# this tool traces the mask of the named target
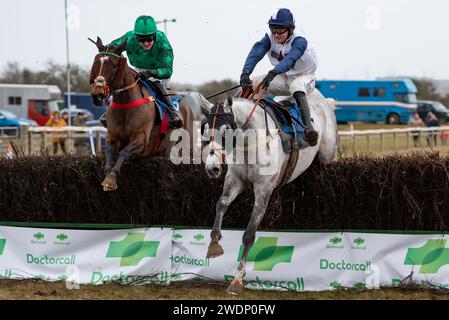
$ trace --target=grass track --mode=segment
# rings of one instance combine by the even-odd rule
[[[118,300],[253,300],[257,299],[264,300],[325,300],[329,299],[338,300],[370,300],[375,299],[388,300],[392,299],[403,300],[449,300],[449,291],[408,287],[400,288],[384,288],[380,290],[360,290],[352,289],[346,290],[342,289],[333,291],[300,293],[292,292],[257,291],[245,290],[243,295],[238,297],[232,296],[225,293],[226,285],[216,284],[177,284],[169,286],[148,285],[142,286],[127,286],[115,283],[99,286],[83,285],[78,289],[68,290],[63,282],[53,283],[38,282],[31,280],[0,280],[0,300],[94,300],[98,299],[105,300],[113,299]]]

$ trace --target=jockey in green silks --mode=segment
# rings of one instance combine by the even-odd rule
[[[126,51],[130,63],[138,72],[139,77],[143,80],[151,79],[162,95],[161,99],[166,105],[171,117],[172,125],[177,128],[183,127],[182,120],[174,107],[172,102],[164,86],[165,82],[172,76],[173,70],[173,58],[174,60],[173,50],[165,34],[161,31],[157,30],[156,24],[152,16],[138,16],[135,22],[134,30],[128,32],[121,37],[111,42],[111,44],[118,47],[127,39]]]

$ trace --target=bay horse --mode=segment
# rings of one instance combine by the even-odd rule
[[[112,95],[112,102],[106,112],[107,130],[105,154],[106,158],[105,169],[105,178],[102,184],[104,191],[111,191],[118,188],[117,177],[124,162],[134,155],[143,156],[159,156],[168,157],[170,150],[178,141],[169,141],[171,130],[169,129],[165,139],[160,138],[162,121],[155,104],[155,99],[139,80],[136,71],[128,66],[127,59],[122,54],[126,47],[126,40],[118,47],[103,45],[102,40],[98,37],[95,43],[99,51],[94,60],[90,73],[90,82],[92,86],[91,96],[94,104],[99,107],[103,106],[108,97]],[[191,94],[183,97],[180,103],[180,112],[183,119],[183,129],[188,131],[189,136],[193,140],[194,121],[198,121],[207,116],[209,103],[200,93],[195,95]],[[194,142],[190,141],[192,147]]]
[[[242,279],[246,272],[246,265],[248,254],[255,241],[256,232],[263,218],[271,196],[274,190],[292,181],[302,174],[311,164],[317,154],[321,163],[328,164],[332,162],[337,151],[338,141],[338,133],[333,100],[324,98],[316,88],[308,97],[314,129],[319,133],[318,144],[300,149],[297,153],[296,161],[290,161],[291,154],[284,152],[279,132],[272,118],[265,114],[263,108],[252,100],[240,98],[230,98],[215,105],[211,111],[208,122],[209,128],[205,130],[205,135],[214,137],[208,146],[209,150],[205,165],[206,172],[210,178],[216,178],[221,175],[224,163],[228,163],[228,170],[226,175],[222,193],[216,205],[216,213],[207,254],[208,259],[222,255],[224,251],[218,241],[222,238],[221,229],[223,217],[229,206],[241,192],[248,188],[253,190],[255,199],[252,215],[242,238],[243,248],[243,253],[234,278],[226,291],[231,294],[240,294],[243,290]],[[236,146],[225,149],[223,145],[228,146],[228,142],[216,142],[217,135],[223,137],[224,129],[237,132],[234,136],[238,138],[245,134],[249,130],[257,130],[262,142],[257,144],[257,160],[253,164],[247,162],[251,155],[246,154],[244,163],[238,163],[234,161],[236,150],[243,146],[243,150],[248,153],[252,150],[248,142],[243,139],[236,139],[241,142]],[[211,123],[216,127],[215,134],[209,132]],[[254,106],[252,117],[250,111]],[[288,169],[289,175],[285,176]]]

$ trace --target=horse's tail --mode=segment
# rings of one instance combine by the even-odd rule
[[[186,91],[179,94],[184,98],[182,99],[189,104],[191,109],[195,116],[195,119],[200,120],[202,124],[206,123],[211,109],[213,106],[201,93],[194,91]]]
[[[202,112],[203,112],[206,117],[209,117],[211,108],[213,107],[213,104],[208,101],[200,92],[199,94],[200,100],[200,104]]]

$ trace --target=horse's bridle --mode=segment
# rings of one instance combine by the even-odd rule
[[[136,86],[139,80],[138,79],[130,85],[126,86],[122,88],[118,88],[123,81],[125,67],[127,66],[127,58],[117,54],[110,52],[108,47],[106,51],[98,53],[95,59],[100,58],[100,69],[96,78],[91,78],[91,85],[102,90],[106,100],[112,95],[124,92],[133,88]],[[112,85],[108,85],[104,76],[102,75],[104,66],[107,56],[111,56],[115,57],[119,59],[119,64],[117,72],[116,72],[112,81]],[[119,75],[123,72],[123,76]]]
[[[213,116],[213,118],[208,120],[209,125],[212,129],[210,146],[210,150],[209,154],[214,156],[215,152],[220,160],[220,164],[223,165],[225,161],[225,154],[223,146],[219,149],[215,147],[215,130],[218,124],[219,128],[224,125],[228,128],[235,130],[237,128],[236,124],[234,120],[234,115],[231,110],[231,113],[225,113],[224,108],[224,103],[222,100],[217,106],[212,107],[211,112],[208,117]],[[213,111],[214,107],[216,109],[214,113]],[[223,110],[219,113],[220,108]]]

